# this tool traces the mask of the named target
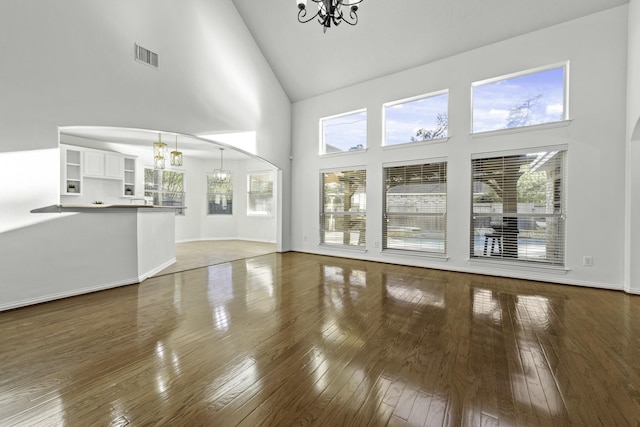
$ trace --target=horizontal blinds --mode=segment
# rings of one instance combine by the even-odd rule
[[[447,162],[431,163],[384,167],[384,196],[383,249],[389,249],[446,254]]]
[[[471,217],[470,256],[477,258],[497,258],[505,260],[543,263],[564,266],[565,229],[565,151],[547,151],[472,160],[472,185],[473,199]]]
[[[366,240],[366,170],[362,169],[325,172],[321,174],[322,193],[320,223],[321,243],[350,246],[365,246]]]

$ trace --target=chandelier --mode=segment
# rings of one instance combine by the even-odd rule
[[[153,144],[154,168],[155,169],[164,169],[165,167],[166,153],[167,149],[167,145],[161,141],[161,133],[158,136],[158,141]]]
[[[298,21],[302,23],[309,22],[317,17],[319,22],[323,27],[323,32],[326,32],[327,28],[331,27],[331,23],[336,26],[343,22],[353,26],[357,24],[358,20],[357,11],[359,6],[356,6],[364,0],[310,0],[318,5],[318,12],[307,18],[308,13],[306,7],[307,0],[296,0],[299,9],[298,16]],[[348,15],[343,14],[341,7],[346,6],[350,8]]]
[[[176,134],[176,149],[170,153],[170,162],[172,166],[182,166],[183,164],[183,156],[182,152],[178,151],[177,144],[177,140],[178,138]]]
[[[224,149],[220,147],[220,152],[221,156],[220,161],[220,168],[213,171],[212,176],[214,182],[219,183],[226,183],[230,182],[231,176],[231,171],[223,169],[223,153]]]

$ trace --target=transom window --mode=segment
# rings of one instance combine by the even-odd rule
[[[321,174],[322,185],[320,223],[320,243],[325,244],[364,247],[366,242],[366,170],[360,169],[358,170],[350,170],[326,172]]]
[[[385,146],[422,141],[427,141],[448,137],[448,91],[423,96],[384,104]]]
[[[362,150],[367,147],[367,134],[366,130],[367,124],[367,110],[361,110],[353,112],[320,119],[321,139],[320,153],[325,154],[354,151]]]
[[[566,81],[567,65],[521,73],[473,83],[472,88],[473,109],[472,114],[472,132],[476,133],[529,126],[562,121],[568,118]]]
[[[537,151],[505,156],[472,159],[472,199],[470,253],[471,258],[538,263],[564,266],[565,257],[565,151]]]
[[[384,196],[383,249],[390,249],[445,254],[446,250],[447,196],[447,163],[443,162],[388,167],[384,167],[384,179],[385,185]]]
[[[184,215],[184,209],[180,207],[185,206],[184,177],[184,173],[177,171],[148,168],[144,168],[144,176],[145,190],[144,192],[145,198],[151,198],[154,205],[163,206],[178,206],[181,208],[176,208],[176,215]]]

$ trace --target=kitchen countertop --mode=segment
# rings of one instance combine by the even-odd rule
[[[80,212],[103,211],[107,212],[112,211],[120,211],[134,209],[161,211],[172,211],[176,209],[184,209],[187,207],[181,206],[169,206],[125,204],[67,204],[63,205],[52,205],[31,210],[30,213],[50,213],[73,212]]]

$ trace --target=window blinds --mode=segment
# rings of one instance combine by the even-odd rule
[[[564,265],[565,253],[565,151],[545,151],[487,158],[472,159],[472,208],[471,217],[470,254],[471,258],[491,258],[510,261]]]
[[[398,166],[384,168],[384,195],[383,249],[388,249],[446,254],[447,192],[447,162],[442,162],[434,163]]]
[[[366,242],[366,170],[348,170],[342,171],[325,172],[321,174],[322,192],[320,223],[320,243],[327,244],[364,247]]]

